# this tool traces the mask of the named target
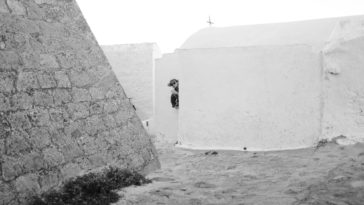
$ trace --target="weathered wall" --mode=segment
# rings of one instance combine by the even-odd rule
[[[324,74],[325,74],[324,83],[324,105],[323,134],[322,138],[332,138],[342,135],[353,141],[364,141],[364,83],[363,79],[364,73],[364,16],[360,19],[352,20],[344,20],[338,23],[322,53]]]
[[[165,54],[162,59],[157,59],[155,69],[155,87],[154,96],[155,94],[154,105],[153,130],[155,134],[163,140],[171,142],[177,142],[178,124],[178,110],[171,107],[170,98],[172,88],[167,86],[171,79],[179,79],[179,65],[178,56],[175,54]]]
[[[180,88],[179,137],[182,147],[201,149],[234,149],[241,150],[245,147],[249,150],[271,150],[300,148],[312,146],[318,139],[321,131],[320,123],[321,117],[321,76],[320,57],[318,53],[313,52],[312,47],[305,45],[294,45],[290,46],[268,46],[232,48],[178,50],[180,66]]]
[[[236,149],[241,150],[245,147],[250,150],[289,149],[314,146],[321,139],[329,139],[343,135],[347,139],[339,142],[348,143],[364,141],[364,84],[362,78],[364,74],[364,16],[348,17],[276,24],[204,29],[191,36],[179,50],[159,60],[155,69],[165,68],[156,77],[168,71],[168,76],[178,75],[180,79],[180,109],[176,120],[156,112],[155,118],[160,118],[159,121],[170,122],[178,121],[178,131],[169,135],[179,138],[182,147],[202,149]],[[161,92],[161,96],[168,95],[169,91],[156,86],[157,92]],[[155,105],[169,102],[167,98],[158,97],[162,100]],[[159,130],[168,128],[167,122]]]
[[[156,44],[152,43],[143,43],[139,44],[129,44],[115,45],[101,46],[114,71],[118,79],[123,86],[125,92],[128,97],[132,98],[131,101],[135,106],[137,115],[143,120],[150,119],[153,115],[153,78],[154,62],[155,58],[160,57],[160,53]]]
[[[103,166],[113,165],[141,170],[156,168],[158,164],[154,147],[131,106],[104,55],[97,43],[74,0],[0,0],[0,140],[0,204],[24,204],[28,196],[40,193],[57,186],[66,179]]]

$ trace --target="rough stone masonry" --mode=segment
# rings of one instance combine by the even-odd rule
[[[0,169],[0,204],[25,204],[28,197],[56,187],[69,178],[110,165],[147,172],[160,166],[156,154],[156,150],[125,95],[111,68],[74,0],[0,0]]]

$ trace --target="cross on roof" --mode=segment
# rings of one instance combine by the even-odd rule
[[[213,26],[211,25],[214,24],[211,20],[210,15],[209,18],[207,22],[209,25],[209,26]]]

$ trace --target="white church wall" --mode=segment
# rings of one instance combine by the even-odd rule
[[[144,121],[150,119],[153,115],[153,79],[154,59],[160,57],[160,51],[155,43],[142,43],[138,44],[124,44],[101,46],[116,75],[121,84],[122,84],[126,94],[131,99],[131,103],[136,107],[136,112],[140,119]]]
[[[179,60],[181,64],[180,83],[179,138],[182,147],[201,149],[228,149],[241,150],[245,147],[249,150],[260,150],[291,149],[311,146],[317,141],[321,131],[320,123],[322,115],[321,76],[320,55],[312,51],[311,46],[297,45],[290,46],[268,46],[231,48],[178,50]],[[168,67],[171,68],[174,62],[170,61]]]
[[[363,19],[360,21],[353,21],[355,20],[340,22],[331,36],[330,42],[325,48],[323,52],[323,63],[325,74],[324,84],[325,88],[324,92],[325,96],[325,101],[324,105],[325,109],[323,123],[323,134],[322,138],[332,138],[340,136],[345,136],[347,140],[354,142],[364,141],[364,83],[363,79],[364,75],[364,30]]]
[[[170,101],[171,87],[167,86],[170,80],[174,78],[179,79],[179,68],[178,55],[174,54],[164,54],[161,59],[156,59],[155,63],[154,94],[154,107],[153,128],[153,132],[162,140],[169,142],[177,142],[178,124],[178,114],[179,110],[172,108]]]

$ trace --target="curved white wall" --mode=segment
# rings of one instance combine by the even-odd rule
[[[180,49],[159,59],[156,64],[155,118],[158,130],[170,139],[178,140],[182,147],[198,149],[214,149],[255,150],[276,150],[301,148],[314,146],[321,139],[329,139],[343,135],[352,142],[364,141],[364,54],[364,16],[340,18],[275,25],[261,25],[233,28],[209,29],[203,30],[190,37]],[[170,108],[169,99],[170,89],[166,85],[169,79],[176,77],[180,80],[180,108],[178,112]],[[314,28],[320,25],[318,30]]]
[[[353,141],[364,141],[364,80],[363,82],[364,73],[364,17],[360,20],[344,21],[338,24],[331,36],[331,41],[324,49],[323,54],[325,77],[324,83],[325,87],[324,93],[325,95],[325,108],[323,124],[323,138],[332,138],[342,135]]]
[[[241,150],[245,147],[249,150],[269,150],[298,148],[311,146],[317,141],[321,131],[320,123],[322,114],[321,99],[321,76],[320,55],[312,51],[311,46],[299,45],[293,46],[267,46],[236,48],[202,49],[179,50],[178,54],[181,65],[180,90],[179,137],[183,147],[202,149],[234,149]]]

